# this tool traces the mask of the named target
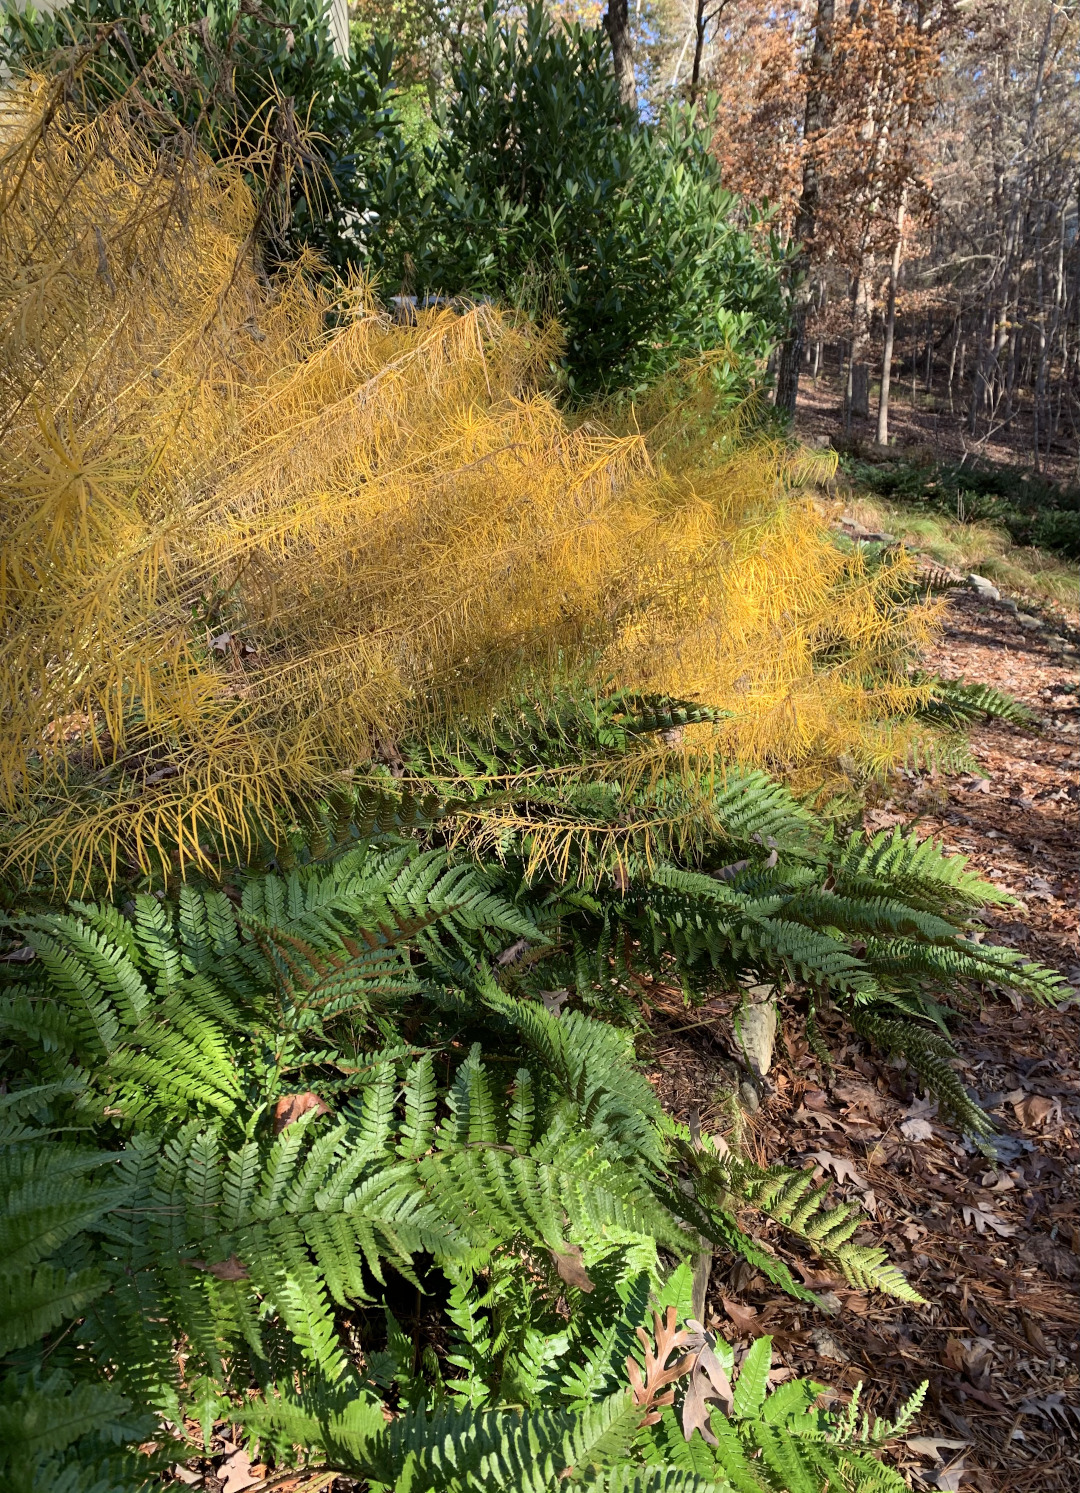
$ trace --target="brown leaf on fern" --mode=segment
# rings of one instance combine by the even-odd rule
[[[560,1277],[566,1284],[587,1293],[594,1291],[594,1285],[584,1268],[581,1247],[575,1244],[569,1244],[561,1251],[551,1251],[551,1256]]]
[[[190,1267],[212,1275],[221,1280],[233,1282],[248,1279],[248,1269],[234,1253],[227,1260],[209,1263],[198,1259],[186,1259],[181,1262]]]
[[[676,1310],[673,1305],[668,1307],[664,1321],[654,1312],[655,1353],[649,1335],[643,1327],[636,1330],[644,1348],[645,1374],[643,1379],[640,1367],[632,1357],[627,1357],[627,1371],[635,1403],[647,1411],[642,1423],[647,1425],[658,1422],[660,1409],[674,1403],[674,1390],[666,1388],[684,1374],[691,1365],[693,1355],[684,1355],[669,1365],[667,1361],[672,1353],[684,1347],[701,1343],[700,1335],[678,1329]]]
[[[713,1350],[707,1335],[690,1367],[689,1382],[682,1410],[682,1427],[685,1439],[689,1442],[695,1429],[699,1430],[704,1439],[711,1445],[718,1445],[709,1423],[712,1403],[718,1404],[725,1415],[730,1415],[733,1408],[733,1391],[728,1375]]]
[[[274,1134],[279,1134],[306,1113],[313,1111],[321,1115],[329,1112],[329,1106],[317,1095],[309,1090],[302,1093],[281,1096],[276,1102],[274,1108]]]

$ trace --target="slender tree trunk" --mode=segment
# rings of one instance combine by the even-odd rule
[[[1036,252],[1037,288],[1037,331],[1036,338],[1038,354],[1033,406],[1033,447],[1035,471],[1040,471],[1040,430],[1046,391],[1047,353],[1046,320],[1046,308],[1044,302],[1044,262],[1042,226],[1040,221]],[[1047,455],[1049,455],[1049,442],[1047,442]]]
[[[788,336],[781,349],[776,392],[776,406],[793,416],[796,408],[805,326],[812,296],[810,277],[812,246],[820,194],[820,185],[816,153],[818,138],[827,121],[828,77],[832,61],[832,34],[835,15],[835,0],[817,0],[815,35],[809,70],[804,122],[804,153],[801,195],[793,233],[798,248],[789,272],[792,301],[791,318]]]
[[[902,256],[904,223],[906,212],[906,200],[902,194],[897,216],[896,237],[890,265],[884,335],[884,346],[877,423],[877,444],[888,446],[888,420],[892,363],[895,333],[897,289]]]
[[[632,109],[637,110],[637,97],[629,16],[628,0],[610,0],[602,20],[611,42],[614,66],[620,101]],[[558,142],[552,142],[553,148]]]
[[[965,335],[961,338],[960,351],[960,364],[958,378],[959,386],[962,392],[964,386],[966,369],[967,345],[967,339]]]
[[[706,34],[707,19],[706,14],[707,0],[695,0],[695,26],[694,30],[695,42],[689,95],[691,104],[696,102],[700,86],[701,70]]]
[[[869,398],[870,370],[865,358],[869,342],[870,321],[869,275],[865,264],[856,277],[853,296],[853,330],[849,395],[851,414],[868,419],[870,414]]]
[[[950,414],[954,412],[953,389],[958,346],[961,340],[961,320],[959,314],[956,319],[950,356],[947,385],[947,394]]]

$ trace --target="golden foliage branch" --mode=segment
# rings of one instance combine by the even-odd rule
[[[412,326],[394,324],[362,282],[329,285],[306,259],[269,282],[251,249],[258,203],[236,167],[212,164],[194,149],[165,165],[119,108],[88,121],[34,82],[8,95],[0,125],[0,383],[4,418],[0,794],[14,825],[5,853],[24,876],[42,865],[76,880],[93,869],[207,860],[206,837],[239,854],[301,804],[373,761],[393,738],[484,713],[527,680],[576,677],[699,699],[731,711],[727,721],[689,733],[691,748],[798,767],[842,750],[880,751],[882,723],[915,699],[900,664],[931,618],[894,600],[906,573],[902,555],[876,571],[834,549],[804,488],[824,475],[823,460],[762,440],[656,461],[640,433],[616,435],[592,422],[569,426],[543,389],[559,334],[485,306],[423,313]]]

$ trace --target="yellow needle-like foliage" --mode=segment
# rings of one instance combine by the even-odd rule
[[[708,745],[743,758],[798,766],[846,751],[870,760],[895,749],[888,718],[912,699],[898,661],[930,618],[896,603],[903,558],[872,574],[833,546],[803,489],[823,474],[823,460],[760,441],[723,458],[658,463],[646,438],[567,423],[543,389],[558,335],[487,307],[422,314],[413,325],[394,325],[363,284],[328,284],[310,261],[268,278],[253,246],[257,204],[238,169],[147,147],[121,108],[81,120],[44,84],[8,92],[0,125],[0,360],[3,508],[0,796],[11,821],[5,854],[24,875],[43,865],[70,877],[168,858],[197,861],[208,829],[233,847],[382,755],[398,735],[480,714],[526,680],[569,674],[698,699],[733,711]]]

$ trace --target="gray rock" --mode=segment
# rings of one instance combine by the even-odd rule
[[[1037,629],[1043,626],[1042,620],[1038,617],[1022,613],[1018,613],[1016,620],[1018,625],[1022,628],[1029,631]]]
[[[756,1113],[760,1107],[760,1101],[757,1091],[749,1081],[745,1081],[740,1085],[739,1094],[740,1104],[745,1111],[751,1114]]]
[[[992,581],[988,581],[984,575],[968,575],[968,584],[972,591],[977,591],[982,596],[988,596],[993,603],[1001,601],[1001,592]]]
[[[1000,605],[1002,609],[1014,616],[1018,614],[1018,607],[1016,602],[1010,598],[1001,598]]]
[[[973,573],[967,577],[969,586],[985,599],[999,601],[1001,596],[999,591],[989,579]]]

